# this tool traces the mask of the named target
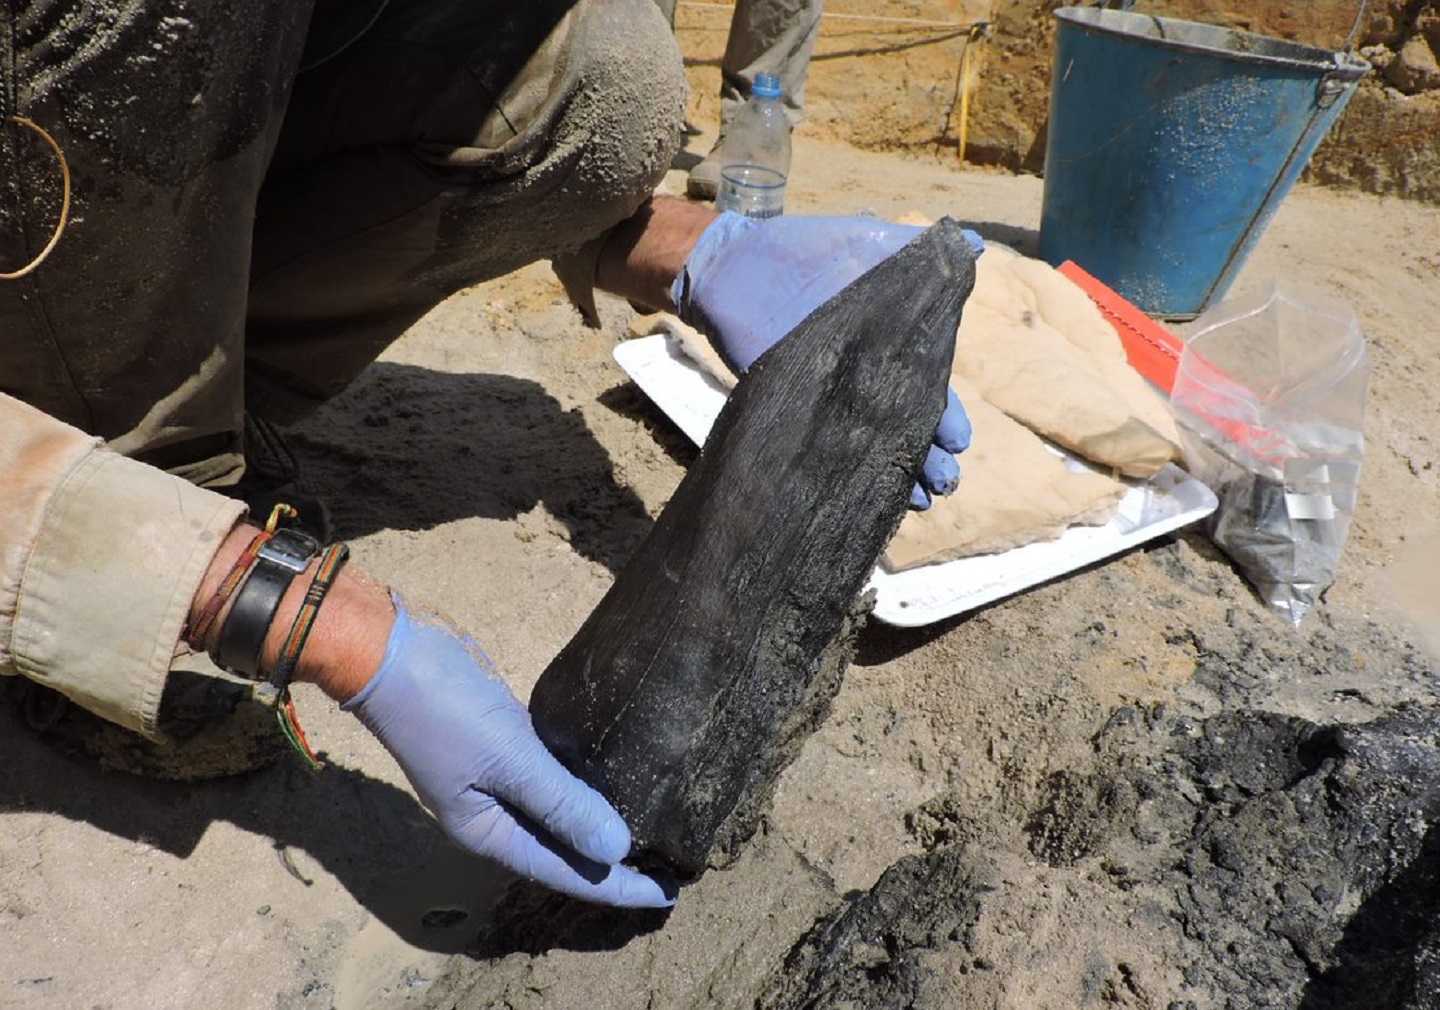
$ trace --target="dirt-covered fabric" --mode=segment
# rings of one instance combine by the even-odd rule
[[[242,410],[292,420],[341,390],[414,321],[453,291],[576,246],[634,211],[666,168],[678,136],[684,75],[669,32],[649,0],[556,0],[477,5],[451,0],[392,0],[358,35],[347,19],[337,34],[302,0],[251,0],[226,6],[178,0],[104,0],[84,5],[0,0],[0,92],[7,115],[31,121],[57,142],[60,158],[39,132],[12,118],[0,122],[0,272],[15,273],[39,256],[59,220],[68,170],[71,212],[57,247],[34,270],[0,287],[0,532],[0,673],[25,673],[127,727],[152,734],[161,692],[190,601],[220,538],[244,509],[237,503],[188,485],[228,486],[242,472]],[[301,69],[307,33],[324,30],[329,41],[315,63]]]
[[[293,420],[341,389],[410,324],[455,290],[578,246],[627,215],[651,192],[677,142],[685,82],[673,39],[651,4],[630,0],[473,5],[447,0],[391,0],[358,37],[342,5],[324,4],[312,24],[309,2],[255,0],[217,7],[189,2],[14,3],[6,0],[0,32],[10,50],[3,90],[14,110],[51,132],[63,152],[73,183],[71,216],[59,246],[39,270],[0,289],[0,388],[136,457],[205,484],[225,484],[238,476],[242,405],[280,422]],[[34,132],[8,122],[0,131],[0,269],[16,269],[38,254],[58,218],[63,178],[55,154]],[[301,69],[306,35],[329,39]]]

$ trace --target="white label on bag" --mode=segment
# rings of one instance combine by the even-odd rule
[[[1292,520],[1332,521],[1336,518],[1337,511],[1332,497],[1327,493],[1315,493],[1305,494],[1286,492],[1285,499],[1287,513]]]

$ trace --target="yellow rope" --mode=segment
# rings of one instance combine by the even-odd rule
[[[71,176],[68,162],[59,144],[50,133],[28,118],[21,116],[9,116],[10,120],[35,132],[48,143],[54,152],[59,162],[63,183],[61,207],[58,221],[51,237],[45,246],[29,264],[14,272],[0,272],[0,280],[15,280],[32,272],[45,260],[57,245],[68,223],[71,193]]]
[[[959,73],[960,77],[960,118],[957,151],[957,161],[964,162],[968,139],[970,98],[974,82],[978,76],[972,57],[972,48],[976,43],[984,38],[988,26],[984,24],[976,24],[971,27],[962,51]]]

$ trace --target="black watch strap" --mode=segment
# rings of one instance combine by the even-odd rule
[[[294,577],[305,569],[320,547],[317,540],[298,530],[282,528],[260,550],[250,573],[236,595],[221,630],[214,659],[220,667],[254,679],[259,676],[261,649],[277,610]]]

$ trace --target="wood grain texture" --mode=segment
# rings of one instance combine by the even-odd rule
[[[633,830],[637,863],[665,865],[684,879],[702,872],[718,843],[747,835],[765,809],[779,775],[827,712],[849,657],[844,643],[864,581],[900,519],[942,411],[958,320],[974,281],[974,256],[956,224],[946,218],[830,300],[757,361],[730,397],[703,449],[638,551],[584,625],[541,676],[530,700],[537,732],[566,765],[612,800]]]

